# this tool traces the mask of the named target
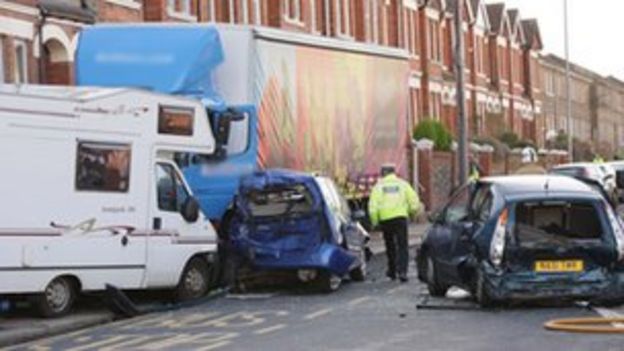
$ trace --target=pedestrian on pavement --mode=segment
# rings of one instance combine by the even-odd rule
[[[407,282],[408,263],[409,259],[408,236],[408,221],[410,217],[418,215],[422,208],[418,195],[408,182],[399,178],[396,174],[394,165],[383,165],[381,170],[382,177],[373,188],[369,201],[369,214],[373,227],[380,225],[385,243],[388,262],[388,268],[386,274],[390,279],[395,280],[397,276],[401,282]]]
[[[469,182],[473,182],[473,183],[478,181],[483,173],[483,171],[478,161],[478,160],[477,156],[471,154],[470,159],[470,165]]]

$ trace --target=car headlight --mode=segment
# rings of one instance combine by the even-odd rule
[[[622,220],[617,216],[611,206],[605,201],[604,205],[606,209],[608,217],[614,236],[616,243],[618,255],[618,260],[624,260],[624,232]]]
[[[508,220],[508,210],[504,209],[498,218],[495,230],[493,234],[492,239],[490,245],[490,253],[489,251],[490,260],[494,266],[499,267],[502,263],[505,247],[506,232],[506,228]]]

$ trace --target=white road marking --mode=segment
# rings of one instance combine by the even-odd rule
[[[605,318],[620,318],[624,319],[624,315],[616,311],[607,308],[593,307],[591,308],[600,315]],[[619,328],[624,328],[624,324],[622,323],[612,323],[613,326]]]
[[[106,346],[115,344],[124,340],[128,335],[117,335],[112,337],[101,340],[94,342],[66,349],[66,351],[78,351],[103,348],[101,347]]]
[[[355,306],[368,301],[372,299],[371,297],[367,296],[363,297],[362,297],[351,300],[348,304],[350,306]]]
[[[261,329],[254,331],[254,334],[257,335],[262,335],[270,333],[275,331],[280,330],[286,327],[286,325],[284,324],[278,324],[273,326]]]
[[[308,314],[303,317],[304,320],[312,320],[330,313],[334,309],[330,308],[326,308]]]
[[[232,342],[230,341],[225,340],[220,342],[219,342],[203,347],[195,348],[195,351],[209,351],[214,350],[228,345]]]
[[[400,286],[393,288],[387,291],[386,294],[393,294],[397,292],[405,289],[404,286]]]

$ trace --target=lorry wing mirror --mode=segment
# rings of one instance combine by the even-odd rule
[[[189,223],[194,223],[198,220],[199,216],[199,204],[195,198],[190,195],[183,204],[181,208],[181,214],[185,221]]]
[[[232,122],[242,121],[245,117],[245,114],[235,111],[229,108],[227,111],[221,114],[216,116],[215,130],[214,133],[216,142],[216,146],[215,157],[218,159],[224,159],[227,155],[227,145],[229,140]]]

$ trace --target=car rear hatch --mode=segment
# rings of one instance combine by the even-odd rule
[[[252,246],[255,253],[277,256],[289,251],[303,251],[316,247],[321,243],[325,228],[319,205],[309,190],[302,184],[289,184],[251,191],[241,196],[238,202],[240,225],[244,228],[238,238],[244,240],[248,246]]]
[[[519,202],[512,206],[512,224],[505,248],[504,265],[508,273],[516,273],[516,277],[530,282],[543,283],[548,286],[559,283],[570,288],[579,283],[594,283],[605,280],[606,268],[611,267],[617,259],[617,250],[603,202],[589,199],[563,199],[559,200],[544,200]]]

